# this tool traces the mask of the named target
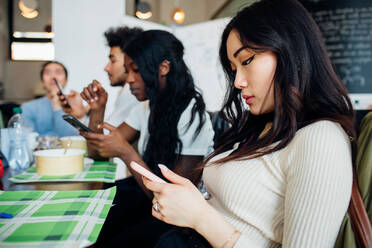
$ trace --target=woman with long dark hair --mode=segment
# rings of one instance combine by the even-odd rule
[[[143,179],[146,187],[154,193],[153,203],[159,207],[152,210],[153,216],[170,224],[195,229],[196,239],[205,240],[214,247],[333,247],[342,221],[349,204],[352,182],[352,163],[355,152],[354,112],[346,90],[334,71],[319,30],[311,16],[297,0],[262,0],[240,11],[224,29],[220,50],[220,60],[229,81],[229,88],[223,109],[231,123],[231,128],[224,133],[216,149],[203,165],[203,180],[211,197],[208,203],[199,191],[187,180],[161,165],[161,172],[172,183],[158,183]],[[159,247],[171,241],[164,238]],[[245,110],[244,105],[249,105],[249,111]]]
[[[106,123],[100,126],[109,130],[110,134],[105,135],[96,133],[81,132],[83,136],[87,137],[90,155],[98,155],[102,157],[120,157],[127,165],[134,160],[162,178],[158,164],[163,163],[168,165],[176,172],[188,178],[195,183],[200,179],[200,173],[195,173],[196,165],[213,150],[213,138],[214,134],[210,119],[205,109],[205,104],[201,95],[196,89],[193,79],[183,59],[183,45],[175,36],[168,32],[157,30],[150,30],[140,34],[124,48],[124,63],[127,76],[127,82],[130,86],[130,90],[140,103],[134,108],[124,122],[117,129]],[[129,247],[133,245],[150,247],[158,237],[156,233],[161,233],[163,226],[154,224],[151,214],[151,205],[152,193],[144,187],[141,176],[129,167],[133,176],[118,183],[118,193],[114,201],[115,205],[111,210],[100,237],[99,242],[106,245],[110,242],[114,243],[118,242]],[[102,92],[98,85],[92,85],[84,89],[82,96],[88,103],[96,102],[99,97],[96,92]],[[138,137],[138,153],[129,143]],[[115,221],[121,222],[120,228],[116,227]],[[143,233],[146,237],[136,234],[137,231]]]

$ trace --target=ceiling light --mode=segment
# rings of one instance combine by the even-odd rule
[[[35,18],[38,16],[38,12],[39,11],[35,10],[31,12],[21,12],[21,15],[26,18],[30,19]]]
[[[141,19],[147,19],[151,17],[152,16],[151,7],[149,3],[142,1],[140,1],[136,6],[136,16]]]
[[[184,19],[185,19],[185,15],[184,11],[180,8],[175,8],[172,13],[172,19],[177,23],[183,23]]]
[[[37,9],[38,5],[38,2],[35,0],[19,0],[18,5],[18,6],[22,13],[23,12],[31,12]]]
[[[19,8],[21,12],[21,15],[26,18],[34,18],[38,16],[38,12],[37,10],[38,4],[37,0],[19,0],[18,5]]]

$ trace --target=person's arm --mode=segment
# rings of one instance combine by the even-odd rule
[[[128,125],[124,121],[120,126],[116,128],[107,123],[98,126],[101,130],[105,128],[111,132],[107,134],[92,132],[88,132],[80,131],[80,134],[87,139],[88,147],[88,156],[94,159],[98,159],[114,157],[120,157],[121,152],[122,146],[122,144],[131,143],[139,138],[139,133],[140,132]]]
[[[83,89],[83,90],[80,94],[83,100],[87,102],[90,108],[89,123],[89,128],[94,132],[99,134],[103,134],[103,129],[99,127],[103,125],[104,119],[105,111],[108,95],[105,90],[97,80],[93,80],[93,82]],[[99,155],[98,151],[96,150],[94,145],[91,145],[91,142],[88,140],[87,144],[89,157],[96,159],[102,159],[103,157]]]
[[[26,103],[21,106],[22,111],[22,115],[26,122],[26,125],[32,129],[32,130],[36,131],[38,130],[35,130],[36,125],[35,124],[35,116],[33,112],[33,109],[31,105],[31,102],[27,103]],[[4,124],[7,125],[7,123]]]
[[[99,82],[95,80],[93,80],[93,82],[83,89],[83,90],[80,94],[83,100],[84,100],[89,104],[90,108],[90,115],[89,128],[93,130],[94,132],[99,133],[103,133],[103,131],[101,127],[100,129],[98,125],[104,124],[103,123],[106,105],[108,97],[108,94]]]
[[[289,149],[294,149],[294,157],[288,165],[287,180],[287,190],[285,196],[285,209],[283,239],[282,247],[333,247],[336,238],[342,221],[348,207],[351,193],[352,174],[351,151],[347,136],[338,124],[323,121],[318,123],[309,130],[304,130],[299,141]],[[163,175],[174,184],[152,182],[144,178],[144,185],[150,190],[154,192],[154,201],[158,202],[159,212],[153,210],[153,215],[158,219],[174,225],[193,228],[204,237],[215,247],[221,247],[225,242],[229,242],[229,247],[247,247],[251,243],[248,235],[238,233],[213,207],[209,206],[194,186],[187,180],[166,169],[161,169]]]
[[[98,125],[102,125],[104,119],[105,107],[102,108],[104,109],[96,110],[92,110],[89,116],[89,128],[94,132],[103,135],[103,129]],[[102,159],[103,157],[99,155],[99,153],[95,147],[96,146],[91,145],[91,144],[88,139],[87,146],[88,152],[88,156],[94,159]]]
[[[85,132],[81,131],[80,134],[86,138],[88,142],[88,147],[92,147],[89,152],[93,151],[96,153],[89,153],[89,157],[91,157],[95,159],[100,158],[119,157],[128,166],[130,162],[135,161],[140,164],[147,169],[150,170],[141,157],[136,151],[130,144],[133,140],[137,139],[139,135],[139,131],[133,128],[124,122],[117,128],[114,127],[105,122],[102,126],[102,128],[105,128],[111,132],[107,135],[100,133]],[[139,185],[150,198],[152,198],[152,193],[146,189],[143,185],[141,176],[137,172],[133,171],[130,167],[127,167],[135,178]]]
[[[159,207],[159,211],[152,210],[153,216],[169,224],[178,226],[191,228],[195,230],[205,238],[214,247],[233,247],[234,245],[241,235],[222,215],[211,206],[208,203],[200,192],[191,181],[178,175],[166,168],[161,168],[161,173],[172,183],[161,183],[153,182],[145,178],[143,180],[145,187],[152,191],[154,195],[153,203],[157,202]]]
[[[53,113],[53,128],[58,137],[69,136],[73,136],[78,135],[78,130],[63,119],[62,117],[64,114],[64,113],[61,108],[58,110],[54,110]]]
[[[288,165],[287,180],[287,184],[285,196],[285,204],[283,240],[282,247],[333,247],[335,241],[341,224],[348,207],[351,195],[352,177],[352,165],[350,144],[349,139],[345,133],[339,125],[328,121],[322,121],[314,124],[310,129],[302,131],[299,141],[294,149],[297,149],[293,161]]]

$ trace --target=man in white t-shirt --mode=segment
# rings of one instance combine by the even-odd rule
[[[131,93],[129,87],[126,83],[127,74],[125,73],[124,62],[124,56],[123,49],[130,41],[144,30],[137,28],[119,27],[115,29],[111,28],[104,33],[107,43],[110,48],[109,61],[104,69],[107,73],[110,81],[110,85],[114,87],[122,87],[116,99],[112,113],[108,115],[107,119],[105,121],[116,127],[120,125],[127,117],[134,106],[138,104],[137,99]],[[95,133],[103,133],[103,130],[97,126],[104,123],[105,110],[108,96],[105,90],[98,81],[93,80],[93,82],[83,89],[84,92],[94,88],[97,90],[90,92],[95,92],[94,100],[92,100],[88,103],[90,107],[89,126]],[[119,159],[114,158],[114,162],[118,164],[117,168],[116,179],[120,179],[126,176],[125,169],[125,164]]]
[[[119,27],[115,29],[111,28],[104,33],[107,43],[110,48],[109,61],[104,69],[107,73],[112,87],[122,87],[119,92],[114,105],[113,112],[107,117],[106,122],[107,122],[116,127],[120,125],[125,119],[128,115],[133,106],[139,102],[136,99],[131,93],[127,84],[125,80],[127,75],[124,68],[124,54],[122,50],[127,43],[138,34],[144,30],[137,28]]]
[[[136,98],[131,93],[128,86],[125,82],[127,76],[124,69],[124,56],[123,49],[130,40],[143,31],[141,28],[131,28],[123,26],[125,27],[111,28],[104,33],[107,43],[110,48],[109,60],[104,69],[106,71],[112,87],[122,87],[117,96],[114,105],[113,111],[108,115],[106,115],[105,121],[116,127],[120,125],[125,120],[133,106],[135,106],[138,102]],[[81,98],[79,94],[67,95],[71,108],[65,108],[67,103],[63,96],[60,99],[64,108],[63,109],[66,113],[74,116],[82,121],[87,125],[93,121],[94,127],[103,122],[105,114],[105,110],[107,101],[107,94],[104,94],[97,102],[97,106],[92,108],[92,104],[90,104],[90,117],[86,116],[82,117],[80,113],[87,113],[89,108],[83,107]],[[99,82],[94,80],[93,82],[100,84]],[[87,87],[91,87],[93,83],[87,86]]]
[[[124,67],[124,56],[123,49],[130,40],[143,31],[141,28],[131,28],[123,26],[124,27],[111,28],[104,33],[108,46],[110,47],[109,60],[104,69],[107,72],[111,87],[122,87],[117,95],[112,112],[106,116],[105,121],[116,127],[120,125],[125,120],[133,106],[135,106],[138,102],[135,97],[131,93],[129,87],[126,83],[126,75]],[[86,110],[81,108],[83,104],[74,104],[69,108],[64,108],[65,112],[82,120],[85,124],[92,123],[94,127],[103,122],[105,114],[105,109],[107,101],[107,95],[105,92],[94,105],[90,104],[90,117],[83,118],[74,113],[79,113],[86,112]],[[72,96],[68,95],[68,100],[73,103],[75,102],[82,101],[80,95]],[[99,81],[95,81],[86,87],[91,87],[95,83],[100,85]],[[64,105],[67,105],[62,96],[61,100]],[[71,99],[75,97],[74,101]]]

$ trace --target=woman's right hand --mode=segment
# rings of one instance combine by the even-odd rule
[[[202,216],[206,216],[206,213],[211,212],[211,208],[195,185],[189,180],[173,172],[163,165],[159,165],[161,171],[165,178],[169,180],[172,183],[163,183],[152,181],[143,176],[143,185],[154,194],[153,204],[158,204],[158,210],[152,209],[153,216],[169,224],[197,229]]]
[[[97,80],[93,80],[91,84],[84,88],[82,92],[80,94],[83,100],[85,100],[89,105],[92,111],[104,109],[106,105],[108,97],[108,95],[104,88],[102,86]]]

